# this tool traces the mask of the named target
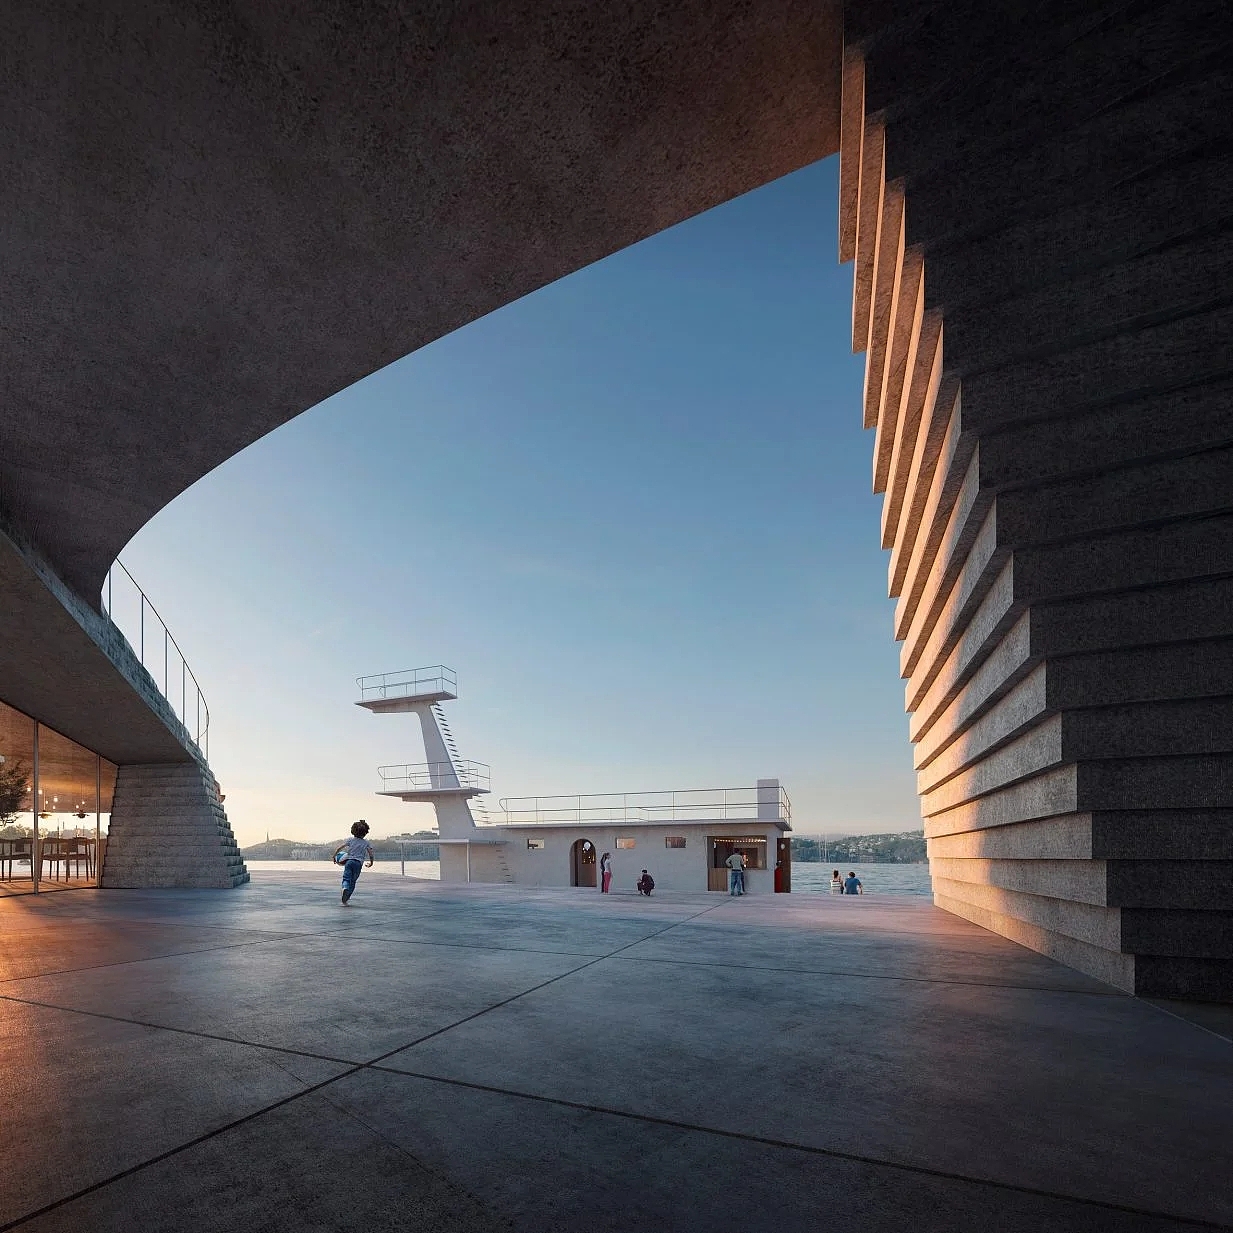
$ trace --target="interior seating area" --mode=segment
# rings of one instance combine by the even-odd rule
[[[4,703],[0,703],[0,897],[99,885],[117,768],[110,762]]]

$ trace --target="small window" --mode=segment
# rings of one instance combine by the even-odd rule
[[[618,837],[616,840],[616,849],[632,849],[636,847],[636,840],[631,837]]]
[[[665,847],[669,849],[682,849],[686,847],[686,838],[682,836],[667,836],[665,839]]]
[[[545,846],[545,840],[542,838],[527,838],[526,845],[528,850],[543,850]]]

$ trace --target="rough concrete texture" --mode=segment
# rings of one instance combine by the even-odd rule
[[[1233,411],[1230,400],[1228,65],[1221,0],[1019,0],[993,5],[854,0],[840,7],[797,0],[588,4],[270,6],[146,1],[5,8],[0,42],[14,71],[0,75],[7,306],[0,383],[0,516],[89,603],[118,548],[165,502],[247,443],[373,369],[585,263],[841,147],[841,258],[854,261],[853,344],[869,356],[862,419],[875,430],[874,468],[914,739],[926,739],[920,760],[928,835],[945,867],[938,894],[992,925],[1148,993],[1233,999],[1229,959],[1210,954],[1220,921],[1120,931],[1120,911],[1226,912],[1233,763],[1228,737],[1233,600]],[[58,663],[63,621],[27,610],[6,643],[0,695],[46,722],[61,681],[21,666]],[[1119,816],[1127,861],[1177,859],[1190,899],[1146,872],[1115,869],[1116,899],[1089,905],[1099,869],[1046,870],[1030,861],[1099,861],[1109,835],[1092,824],[1092,852],[1072,848],[1088,818]],[[78,729],[150,727],[109,679],[60,730],[106,753]],[[952,839],[1015,826],[1002,854]],[[1106,953],[1081,908],[1102,911]],[[1103,653],[1071,671],[1064,656]],[[1207,664],[1197,640],[1219,640]],[[1041,838],[1054,819],[1064,841]]]
[[[1229,70],[1216,0],[1144,3],[940,5],[925,0],[895,8],[858,0],[847,5],[841,165],[866,172],[842,199],[841,255],[855,258],[854,319],[868,323],[865,424],[875,427],[875,488],[886,482],[883,528],[924,815],[939,905],[1133,991],[1233,1001],[1233,795],[1232,572],[1233,404],[1227,366],[1233,207],[1227,155]],[[890,244],[901,276],[870,276],[873,258]],[[908,337],[902,379],[885,363]],[[894,297],[904,278],[919,289],[914,300]]]
[[[721,0],[601,5],[569,2],[399,6],[307,0],[282,9],[251,2],[116,0],[99,4],[7,4],[0,19],[0,44],[11,70],[0,76],[6,288],[0,394],[0,504],[73,587],[92,602],[111,560],[146,520],[184,488],[256,438],[370,372],[485,313],[650,234],[837,150],[841,6],[809,0]]]
[[[185,761],[184,741],[143,673],[129,674],[84,622],[56,575],[94,606],[106,568],[135,531],[173,496],[247,443],[358,378],[477,316],[629,243],[837,148],[840,7],[790,1],[606,8],[582,5],[417,6],[302,4],[276,14],[259,5],[151,3],[7,7],[0,19],[0,42],[14,71],[3,74],[0,205],[6,225],[6,290],[0,406],[0,511],[29,550],[0,545],[5,593],[0,697],[120,764]],[[135,878],[134,855],[113,849],[111,880]],[[184,847],[168,830],[159,848]]]
[[[106,888],[159,887],[235,887],[248,881],[248,874],[221,801],[217,781],[204,765],[195,761],[183,764],[123,765],[118,768],[101,883]]]
[[[0,1120],[7,1131],[0,1225],[28,1230],[424,1229],[567,1233],[630,1229],[804,1232],[852,1221],[875,1233],[913,1229],[1149,1233],[1233,1224],[1225,1155],[1233,1124],[1227,1092],[1233,1070],[1228,1017],[1188,1023],[1194,1007],[1136,1000],[919,900],[795,895],[738,900],[718,895],[599,896],[598,892],[431,884],[365,870],[351,906],[341,907],[331,872],[266,872],[257,865],[253,882],[234,892],[87,891],[0,901],[0,1024]],[[59,1065],[31,1065],[52,1044]]]
[[[100,4],[9,4],[0,13],[0,151],[6,306],[0,326],[0,531],[0,655],[0,698],[118,763],[188,762],[194,751],[148,677],[93,609],[108,567],[137,530],[180,491],[269,430],[385,364],[569,272],[838,149],[841,4],[801,0],[635,3],[390,4],[309,0],[279,9],[252,2],[108,0]],[[130,852],[112,878],[137,878]],[[159,844],[182,848],[173,826]]]
[[[0,699],[113,762],[182,762],[191,759],[189,735],[116,626],[73,593],[31,546],[13,541],[0,524]]]

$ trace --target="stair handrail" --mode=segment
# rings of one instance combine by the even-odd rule
[[[107,573],[101,597],[103,615],[137,657],[156,688],[172,709],[188,736],[208,762],[209,710],[202,690],[180,647],[156,608],[127,567],[117,558]],[[114,589],[117,568],[135,590],[139,599],[136,631],[126,630],[116,618]],[[172,686],[173,649],[179,660],[181,681],[180,701],[178,709]],[[157,630],[162,631],[162,684],[156,674],[158,663],[156,653],[153,664],[147,662],[147,649],[157,652]],[[147,634],[147,612],[151,615],[156,626],[152,637]]]

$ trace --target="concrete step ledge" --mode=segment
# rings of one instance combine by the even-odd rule
[[[126,877],[106,878],[103,883],[103,889],[233,889],[242,883],[226,877],[213,879],[184,876],[155,877],[143,876],[138,878]]]
[[[999,918],[1015,919],[1032,928],[1070,937],[1087,945],[1115,952],[1121,952],[1120,909],[1019,892],[985,884],[958,881],[935,875],[932,880],[935,897],[943,895],[952,900],[963,902]]]
[[[216,842],[186,839],[178,841],[161,841],[157,843],[145,843],[133,845],[130,849],[138,860],[160,852],[178,856],[184,853],[190,853],[231,858],[242,858],[238,848],[227,846]],[[122,859],[123,854],[120,849],[116,849],[114,856],[109,851],[108,859]]]
[[[146,839],[155,840],[164,836],[181,835],[206,835],[232,841],[233,836],[230,830],[215,825],[207,819],[199,822],[184,821],[174,822],[155,822],[145,825],[126,824],[111,830],[109,836],[115,839]]]
[[[185,813],[181,814],[152,814],[135,817],[130,816],[112,823],[108,830],[108,834],[128,834],[137,833],[142,830],[158,831],[164,828],[187,827],[203,827],[219,833],[230,833],[229,824],[208,813]]]
[[[200,792],[147,792],[140,795],[133,793],[118,793],[112,798],[111,813],[116,814],[122,810],[159,808],[166,805],[178,805],[180,809],[195,808],[223,809],[218,800]]]
[[[1080,940],[938,892],[934,897],[935,904],[943,909],[1104,982],[1125,993],[1135,993],[1135,957],[1090,944]]]

